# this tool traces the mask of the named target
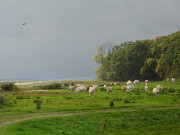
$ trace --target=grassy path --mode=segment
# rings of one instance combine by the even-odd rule
[[[136,111],[139,109],[134,109],[128,108],[130,109],[119,109],[103,110],[99,110],[87,111],[79,112],[63,113],[47,113],[41,114],[43,113],[39,114],[33,114],[33,116],[24,115],[23,118],[15,119],[11,121],[7,121],[2,123],[0,123],[0,128],[4,126],[9,125],[14,123],[23,121],[31,119],[42,118],[51,117],[60,116],[62,117],[75,115],[82,114],[84,114],[96,112],[109,112],[124,111]],[[180,108],[180,106],[176,106],[172,107],[163,107],[149,108],[145,108],[145,110],[154,110],[163,109],[167,109]]]

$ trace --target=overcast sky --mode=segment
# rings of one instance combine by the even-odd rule
[[[167,35],[180,29],[180,0],[0,0],[0,79],[25,78],[33,78],[56,79],[76,77],[93,77],[96,65],[93,61],[93,55],[96,54],[98,46],[108,43],[119,44],[128,41],[140,40],[153,38],[160,35]],[[26,23],[26,26],[21,24]]]

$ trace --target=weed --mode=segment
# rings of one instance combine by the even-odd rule
[[[63,96],[65,99],[70,100],[75,99],[73,97],[69,96]]]
[[[98,88],[99,91],[107,91],[106,88],[102,87]]]
[[[41,109],[41,105],[42,101],[38,99],[34,100],[34,103],[36,103],[36,109],[39,110]]]
[[[17,96],[16,99],[20,100],[21,99],[30,99],[30,96]]]
[[[125,103],[131,103],[129,99],[125,99],[124,102]]]
[[[5,98],[4,94],[1,94],[0,92],[0,104],[4,104],[5,100]]]
[[[170,88],[169,87],[168,92],[173,93],[175,92],[175,89],[174,88]]]

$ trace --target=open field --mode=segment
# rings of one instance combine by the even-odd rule
[[[18,122],[11,125],[5,127],[0,130],[3,135],[32,135],[36,134],[41,135],[45,134],[48,135],[59,135],[64,134],[89,135],[96,134],[98,131],[98,134],[102,134],[103,128],[106,119],[107,121],[105,128],[105,135],[111,134],[115,135],[124,134],[130,135],[133,134],[137,135],[142,134],[163,134],[167,135],[172,134],[178,134],[180,131],[180,123],[179,119],[180,115],[180,109],[164,109],[162,110],[150,110],[128,111],[124,111],[97,113],[91,113],[71,116],[61,117],[53,117],[28,120],[22,122]],[[138,113],[139,113],[139,117],[135,129],[135,125]]]
[[[14,131],[18,133],[14,134],[31,134],[28,130],[33,128],[38,131],[42,130],[42,134],[70,134],[71,131],[77,134],[84,134],[85,130],[87,133],[85,134],[95,134],[97,130],[97,125],[102,128],[105,120],[112,121],[107,125],[106,134],[117,134],[121,133],[126,134],[127,131],[132,134],[136,134],[153,129],[152,134],[159,131],[164,132],[167,130],[168,133],[172,131],[175,135],[179,129],[180,123],[175,120],[180,121],[180,82],[171,83],[163,82],[150,82],[147,94],[144,89],[144,83],[136,84],[134,91],[127,93],[123,93],[121,89],[121,85],[113,86],[113,90],[112,94],[108,94],[103,87],[97,89],[93,97],[90,97],[88,92],[83,92],[75,93],[71,90],[63,90],[67,88],[65,87],[60,90],[36,91],[27,92],[28,90],[34,88],[38,88],[38,85],[28,87],[28,85],[19,86],[22,88],[16,91],[10,92],[2,92],[5,96],[5,103],[2,105],[0,105],[0,125],[8,121],[12,121],[16,119],[22,119],[28,117],[33,117],[46,115],[53,114],[58,114],[84,112],[88,112],[88,114],[79,115],[63,117],[51,118],[44,118],[24,121],[24,122],[15,123],[11,125],[2,127],[0,129],[2,135],[6,134],[10,134]],[[159,97],[155,98],[152,93],[152,88],[153,88],[158,84],[163,85],[163,90]],[[139,120],[136,131],[132,129],[138,112],[142,115],[144,119]],[[36,105],[35,100],[42,100],[41,109],[37,110]],[[42,124],[42,126],[37,128],[33,123],[33,121]],[[74,127],[69,126],[71,121],[67,119],[74,119],[75,125],[73,122]],[[114,100],[114,107],[110,107],[109,102]],[[47,121],[52,124],[43,125],[43,121]],[[117,112],[113,112],[101,113],[108,110],[109,111],[117,110]],[[161,108],[161,110],[152,110],[155,108]],[[68,126],[70,131],[62,130],[67,128]],[[113,122],[117,126],[111,126]],[[96,82],[92,81],[90,83],[91,85]],[[22,90],[24,86],[26,87],[26,90]],[[25,127],[22,129],[18,129],[18,127]],[[79,132],[79,129],[82,129],[82,132]],[[51,129],[51,128],[54,128],[53,133]],[[44,129],[50,130],[45,132]],[[89,82],[81,82],[87,84]],[[57,123],[60,121],[65,123]],[[90,131],[88,127],[92,127]],[[100,128],[99,135],[102,130]],[[36,131],[31,132],[36,134]],[[98,82],[99,84],[104,82]],[[80,122],[79,119],[83,119]],[[99,119],[97,123],[97,118]],[[93,126],[93,122],[95,126]]]

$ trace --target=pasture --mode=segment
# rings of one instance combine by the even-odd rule
[[[9,92],[3,92],[5,100],[4,104],[0,105],[0,126],[7,121],[11,121],[17,119],[22,119],[28,117],[32,117],[54,114],[58,114],[83,112],[87,112],[88,114],[77,115],[64,117],[56,117],[36,119],[24,121],[10,125],[4,126],[0,128],[0,134],[4,135],[9,134],[17,135],[24,134],[36,134],[36,131],[42,131],[42,134],[69,134],[73,133],[80,134],[96,134],[98,126],[99,128],[99,134],[102,134],[103,123],[107,118],[107,126],[105,129],[105,134],[129,134],[127,133],[139,134],[140,132],[149,131],[147,134],[153,129],[152,134],[158,131],[163,134],[167,130],[168,134],[171,131],[176,134],[180,125],[179,120],[180,122],[180,82],[178,81],[174,83],[161,81],[162,82],[150,82],[148,92],[145,92],[143,82],[139,84],[135,84],[135,90],[124,94],[121,89],[122,84],[120,85],[113,86],[113,90],[112,94],[108,94],[105,88],[101,87],[97,88],[94,96],[90,97],[88,92],[81,92],[75,93],[71,90],[67,90],[67,87],[64,87],[60,90],[34,91],[27,91],[30,89],[39,89],[38,85],[32,85],[28,87],[28,85],[19,86],[20,90]],[[158,98],[154,97],[151,90],[158,84],[163,85],[163,89]],[[138,121],[136,130],[134,130],[134,124],[138,113],[141,113]],[[40,109],[37,109],[37,105],[35,101],[41,101],[41,105]],[[81,82],[84,84],[95,84],[96,82]],[[114,107],[109,106],[112,100],[114,103]],[[50,124],[45,124],[45,121]],[[67,127],[70,130],[66,131]],[[98,82],[99,84],[104,82]],[[113,111],[111,112],[105,112],[107,111]]]

